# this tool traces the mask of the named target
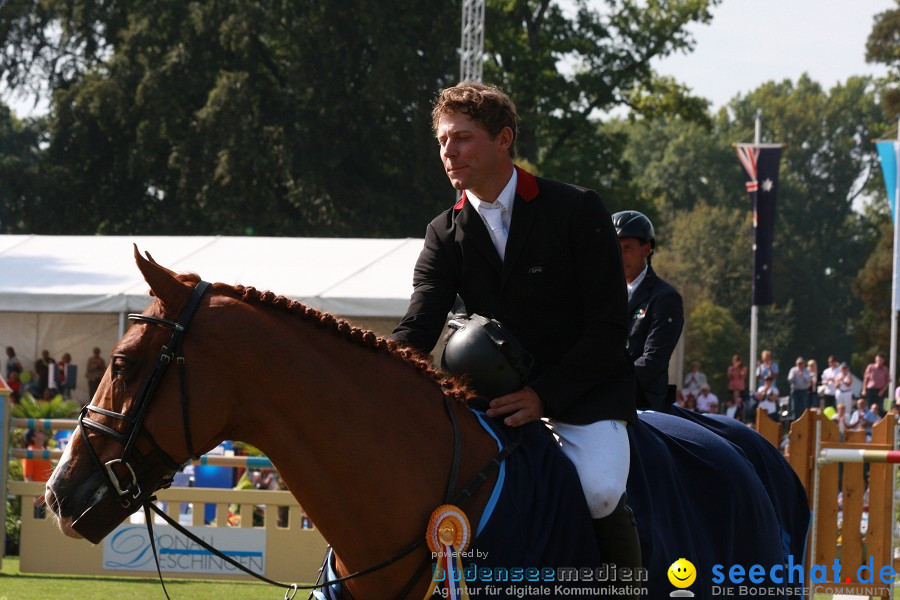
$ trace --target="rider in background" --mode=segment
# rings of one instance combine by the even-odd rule
[[[536,359],[527,386],[491,401],[487,414],[513,427],[544,418],[579,474],[604,558],[624,568],[641,566],[640,544],[633,516],[624,495],[631,453],[625,424],[636,421],[634,372],[626,350],[626,293],[619,249],[609,214],[599,196],[591,190],[535,176],[514,165],[518,118],[512,100],[496,87],[466,81],[441,92],[432,114],[444,169],[461,199],[427,225],[424,246],[414,270],[413,291],[408,311],[394,331],[393,338],[426,354],[434,348],[458,293],[469,315],[476,313],[500,321]]]
[[[684,322],[682,297],[674,288],[656,274],[651,265],[651,260],[656,244],[654,226],[645,215],[637,211],[628,210],[615,213],[612,219],[620,244],[628,295],[629,334],[627,340],[627,349],[634,363],[636,375],[647,401],[646,405],[640,402],[642,408],[664,410],[675,401],[675,386],[668,386],[668,371],[670,358],[681,334]]]

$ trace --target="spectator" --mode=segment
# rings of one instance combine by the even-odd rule
[[[52,385],[66,398],[71,398],[71,390],[76,387],[77,378],[75,365],[72,365],[71,355],[68,353],[64,353],[61,359],[51,371],[55,372],[55,376],[50,379],[56,383]]]
[[[24,369],[20,360],[16,355],[13,347],[10,346],[6,348],[7,359],[6,366],[6,377],[8,380],[13,372],[18,373],[20,376]]]
[[[710,391],[709,385],[704,383],[701,387],[700,392],[696,399],[697,411],[701,413],[710,413],[717,414],[719,402],[717,396]]]
[[[692,363],[691,371],[685,376],[684,381],[683,390],[696,398],[699,394],[702,386],[707,384],[707,378],[700,370],[700,363],[696,361]]]
[[[837,380],[840,374],[840,368],[837,359],[832,354],[828,358],[828,365],[822,373],[821,383],[823,387],[821,392],[823,396],[825,407],[836,407],[836,397],[837,393],[836,386]]]
[[[810,376],[810,391],[809,406],[812,407],[825,408],[820,405],[821,399],[818,393],[819,378],[817,362],[813,359],[809,359],[807,363],[807,371]]]
[[[30,482],[44,482],[48,481],[53,470],[51,460],[42,458],[23,458],[22,463],[24,480]],[[46,435],[43,429],[31,429],[26,432],[25,439],[26,449],[39,453],[46,449]],[[35,498],[34,505],[34,517],[42,519],[45,517],[45,506],[43,494]]]
[[[882,352],[875,355],[874,362],[867,365],[864,374],[862,388],[867,404],[879,403],[883,408],[885,398],[887,397],[890,379],[890,373],[886,364],[886,360]]]
[[[746,400],[747,396],[746,386],[747,384],[747,367],[743,365],[741,357],[736,354],[732,357],[732,361],[727,370],[728,388],[731,396],[736,391],[740,393],[742,400]]]
[[[773,392],[776,388],[772,387],[767,394],[760,399],[757,407],[757,411],[763,411],[768,414],[769,417],[775,420],[778,420],[778,399],[777,390]],[[771,382],[770,377],[765,380]]]
[[[774,377],[771,375],[767,375],[764,379],[762,384],[755,393],[755,397],[757,402],[761,403],[773,395],[778,398],[779,394],[779,391],[777,387],[774,383]]]
[[[842,440],[848,425],[848,417],[846,413],[846,406],[842,403],[838,404],[834,415],[831,419],[838,427],[840,434]]]
[[[731,397],[726,398],[726,404],[725,415],[740,421],[744,421],[744,406],[742,394],[739,390],[733,390]]]
[[[48,350],[43,350],[40,357],[35,362],[35,371],[37,375],[37,394],[43,394],[44,390],[48,388],[50,384],[49,375],[50,365],[55,364],[55,360],[50,355]]]
[[[757,385],[762,386],[766,377],[767,376],[771,375],[773,383],[777,381],[777,377],[779,373],[778,363],[773,360],[772,352],[769,350],[763,350],[761,353],[761,360],[758,364],[756,369]]]
[[[19,403],[21,396],[20,391],[22,383],[21,382],[18,371],[11,371],[8,375],[7,383],[11,391],[10,398],[15,403]]]
[[[837,405],[844,404],[846,413],[851,413],[853,409],[853,396],[852,391],[853,377],[849,370],[849,366],[845,362],[840,364],[840,369],[834,379],[836,392],[836,401]]]
[[[100,355],[100,348],[96,347],[93,350],[93,355],[88,359],[86,369],[86,377],[88,381],[88,402],[92,399],[106,370],[106,364],[104,360]]]
[[[788,382],[790,386],[790,399],[792,415],[794,419],[799,418],[809,406],[811,379],[807,370],[805,360],[801,357],[796,357],[795,366],[790,369],[788,376]]]
[[[876,423],[883,419],[884,417],[882,405],[878,402],[874,402],[876,403],[872,403],[869,409],[875,419],[874,422]]]
[[[697,404],[695,396],[688,394],[685,398],[684,404],[684,408],[692,411],[697,412]]]
[[[871,441],[871,436],[872,426],[876,421],[876,417],[868,409],[864,398],[857,399],[857,408],[850,417],[848,421],[848,428],[854,430],[864,430],[866,433],[866,442]]]

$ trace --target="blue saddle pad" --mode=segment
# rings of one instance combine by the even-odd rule
[[[638,425],[629,427],[631,463],[627,488],[630,505],[635,513],[641,541],[644,567],[648,569],[650,598],[668,598],[675,589],[668,580],[668,569],[678,558],[686,558],[696,567],[697,580],[689,589],[699,598],[718,598],[724,587],[733,587],[731,597],[739,597],[738,588],[725,581],[714,596],[713,567],[721,566],[761,564],[767,573],[772,566],[784,564],[781,546],[781,529],[771,502],[752,465],[736,446],[710,430],[680,417],[651,411],[640,412]],[[768,588],[753,597],[784,598],[785,593]]]

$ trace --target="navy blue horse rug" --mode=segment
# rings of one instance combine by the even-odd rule
[[[627,496],[635,513],[642,545],[643,568],[635,573],[605,565],[597,547],[590,516],[576,472],[547,429],[539,421],[520,428],[522,443],[503,463],[490,500],[479,523],[471,524],[476,533],[472,545],[462,557],[463,572],[470,595],[529,598],[620,598],[628,591],[637,591],[643,598],[666,599],[673,592],[691,592],[695,598],[741,597],[739,586],[713,582],[714,566],[761,565],[768,572],[772,566],[783,564],[782,530],[771,500],[752,465],[737,447],[710,430],[688,420],[659,413],[641,413],[638,425],[629,428],[631,462]],[[683,591],[670,584],[668,569],[680,558],[688,559],[696,568],[696,581]],[[511,431],[476,413],[501,448],[508,442]],[[785,593],[770,587],[752,586],[754,598],[786,598]],[[342,597],[340,585],[330,585],[315,596],[335,600]],[[332,559],[325,568],[325,581],[336,580]],[[447,573],[438,571],[436,577],[445,577]]]

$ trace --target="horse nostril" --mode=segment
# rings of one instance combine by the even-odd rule
[[[52,513],[59,515],[58,507],[58,503],[56,497],[49,487],[45,490],[44,501]]]

